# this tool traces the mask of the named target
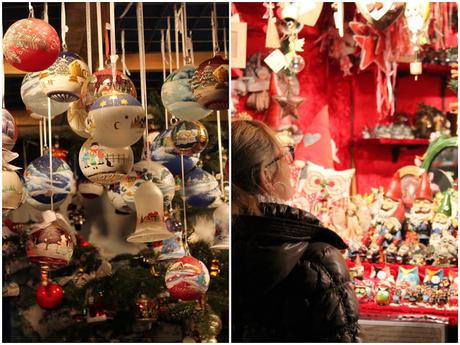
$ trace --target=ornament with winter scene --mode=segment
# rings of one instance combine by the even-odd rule
[[[86,129],[91,136],[102,145],[113,147],[122,147],[129,146],[137,142],[141,138],[145,128],[145,113],[141,105],[137,99],[128,94],[118,93],[113,93],[98,98],[91,107],[86,120]]]
[[[20,91],[22,100],[28,110],[33,113],[40,117],[48,117],[48,98],[44,92],[42,87],[40,83],[40,72],[35,72],[26,74],[22,82]],[[63,113],[70,107],[68,103],[57,102],[51,99],[51,116],[53,117]]]
[[[25,186],[27,195],[26,202],[36,209],[43,210],[49,209],[51,205],[51,195],[53,195],[52,199],[54,208],[58,207],[70,193],[75,190],[75,181],[73,173],[69,165],[63,160],[53,156],[52,159],[52,183],[50,179],[50,166],[49,155],[47,154],[35,159],[29,164],[24,173]]]
[[[179,153],[184,155],[197,154],[204,150],[208,143],[208,133],[205,126],[198,121],[179,121],[173,128],[171,134],[173,144],[176,149]]]
[[[17,172],[8,170],[2,170],[2,212],[4,216],[10,211],[18,208],[22,203],[24,199],[24,189],[23,184]]]
[[[207,207],[214,203],[217,199],[221,197],[221,192],[219,188],[219,184],[213,175],[204,170],[199,168],[196,168],[186,175],[185,180],[185,195],[186,201],[190,206],[195,207]]]
[[[191,89],[190,82],[196,70],[194,66],[190,65],[186,65],[170,74],[165,81],[161,90],[161,97],[164,107],[174,116],[183,120],[199,120],[211,114],[212,110],[207,109],[198,103],[196,101]]]
[[[182,300],[193,300],[200,299],[207,291],[209,286],[210,278],[208,270],[204,263],[191,256],[184,256],[170,265],[165,275],[165,280],[166,286],[171,295],[176,298]]]
[[[164,200],[165,205],[169,205],[172,201],[174,197],[175,193],[175,181],[174,177],[166,167],[157,162],[152,161],[148,160],[142,160],[134,164],[133,171],[138,175],[145,181],[150,180],[157,185],[163,194]]]
[[[79,164],[82,172],[90,181],[104,185],[110,185],[121,181],[123,177],[127,175],[133,166],[133,152],[131,147],[113,148],[99,144],[96,140],[90,138],[85,141],[80,150],[79,157]]]
[[[172,132],[172,128],[168,128],[159,134],[154,140],[151,147],[151,159],[163,165],[175,176],[180,175],[181,173],[181,156],[177,153],[175,148],[173,142],[171,134]],[[184,156],[184,170],[186,174],[189,171],[194,168],[198,161],[197,155],[193,155],[189,156]]]
[[[167,228],[170,232],[174,234],[174,237],[169,238],[162,241],[154,242],[153,245],[153,250],[157,257],[156,259],[159,261],[163,261],[177,259],[182,257],[186,255],[183,243],[182,225],[173,216],[169,216],[165,221]]]
[[[2,109],[2,144],[3,149],[12,150],[16,142],[18,134],[18,130],[14,118],[10,112],[5,109]]]

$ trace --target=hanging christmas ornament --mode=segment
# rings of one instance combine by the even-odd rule
[[[28,18],[17,21],[10,26],[3,38],[3,51],[6,61],[13,66],[23,71],[30,72],[36,72],[44,70],[51,66],[56,60],[60,51],[60,40],[54,28],[43,20],[32,18]]]
[[[12,150],[16,142],[18,134],[18,130],[13,116],[6,109],[2,109],[2,144],[3,149]]]
[[[144,147],[142,153],[141,159],[144,160],[151,160],[151,152],[154,139],[161,133],[159,132],[155,131],[153,132],[149,132],[149,133],[146,140],[145,139]]]
[[[181,156],[177,153],[173,143],[171,135],[172,132],[172,128],[168,128],[158,135],[153,142],[151,149],[151,159],[163,165],[175,176],[181,174]],[[184,168],[185,172],[190,171],[197,164],[198,160],[197,156],[184,156]]]
[[[216,110],[228,110],[229,100],[228,98],[229,94],[229,69],[228,60],[227,60],[217,54],[216,56],[201,63],[191,79],[191,86],[193,94],[199,104],[209,109]]]
[[[36,159],[29,164],[24,173],[25,186],[27,195],[26,200],[28,204],[37,209],[42,210],[50,209],[52,194],[53,206],[54,208],[58,207],[64,200],[75,188],[75,181],[73,173],[70,167],[64,160],[52,156],[52,173],[53,181],[50,180],[50,162],[49,155],[47,154]]]
[[[16,209],[20,206],[24,199],[24,188],[21,180],[18,174],[14,171],[7,170],[3,169],[2,174],[2,214],[5,215],[10,211]]]
[[[135,243],[148,243],[163,240],[174,236],[169,232],[164,221],[163,196],[160,189],[151,181],[146,181],[138,188],[135,194],[135,201],[137,217],[137,222],[135,232],[128,237],[127,241]]]
[[[120,183],[114,183],[116,184],[109,185],[107,188],[107,194],[109,201],[115,209],[117,214],[128,214],[132,213],[133,210],[131,209],[123,198],[121,194],[121,192]]]
[[[22,82],[20,93],[21,94],[21,98],[27,109],[34,114],[39,117],[48,117],[48,97],[44,92],[42,87],[40,83],[40,73],[35,72],[26,74]],[[61,114],[69,108],[69,104],[65,103],[57,102],[51,99],[51,117]]]
[[[49,284],[39,286],[36,293],[36,298],[37,304],[41,307],[45,309],[53,309],[57,307],[61,304],[64,294],[64,292],[61,286],[55,283],[47,283]]]
[[[142,160],[134,164],[133,171],[138,175],[145,181],[149,180],[156,184],[159,188],[163,194],[164,200],[164,205],[169,205],[172,201],[174,197],[175,193],[175,181],[174,177],[167,168],[159,163],[153,161],[147,160]]]
[[[91,107],[86,122],[86,129],[91,136],[102,145],[113,147],[122,147],[129,146],[137,142],[141,138],[145,128],[145,112],[140,103],[135,98],[128,94],[113,94],[100,97]]]
[[[210,247],[213,249],[218,249],[229,250],[229,206],[226,202],[217,207],[213,214],[213,219],[215,226],[214,244]]]
[[[67,120],[70,127],[76,134],[84,138],[89,138],[90,136],[86,129],[86,121],[88,114],[85,108],[80,100],[70,103],[70,106],[67,112]],[[60,104],[67,104],[65,103],[57,103]]]
[[[186,175],[185,180],[185,195],[186,201],[190,206],[195,207],[207,207],[212,204],[221,196],[221,192],[219,188],[219,185],[214,176],[204,170],[196,168]]]
[[[92,138],[88,138],[82,146],[79,153],[79,164],[82,172],[90,181],[104,185],[114,184],[121,181],[121,180],[131,169],[133,165],[133,152],[131,147],[113,148],[101,145]]]
[[[120,183],[120,193],[123,199],[127,206],[133,210],[137,209],[136,208],[135,203],[135,194],[137,190],[145,181],[140,175],[133,171],[130,172],[130,173],[123,177]]]
[[[171,265],[166,272],[165,279],[166,286],[171,295],[176,298],[182,300],[193,300],[200,299],[206,292],[209,286],[210,278],[208,270],[202,262],[191,256],[186,256],[179,259],[172,264]]]
[[[182,226],[180,222],[173,216],[168,216],[165,221],[167,229],[175,236],[164,240],[153,243],[153,252],[157,255],[156,260],[161,261],[171,260],[180,258],[186,255],[183,243],[183,239]]]
[[[195,101],[190,84],[190,80],[193,76],[196,70],[194,66],[191,65],[187,65],[169,74],[162,87],[161,94],[162,103],[169,113],[178,118],[184,120],[199,120],[211,114],[212,110],[207,109]]]
[[[399,17],[404,11],[405,4],[404,2],[382,1],[384,2],[376,1],[359,0],[355,2],[359,11],[368,22],[370,24],[374,27],[380,30],[384,30],[393,24]]]
[[[84,198],[89,199],[93,199],[97,198],[101,196],[104,190],[103,186],[99,184],[91,182],[91,181],[85,179],[80,181],[78,185],[78,191]]]
[[[275,6],[270,2],[264,2],[263,5],[267,8],[266,12],[263,17],[264,19],[268,19],[267,24],[265,47],[275,49],[280,48],[280,40],[278,30],[276,24],[276,18],[273,13]]]
[[[84,82],[81,92],[81,100],[88,112],[95,101],[101,97],[119,93],[124,94],[128,94],[134,98],[137,98],[137,94],[135,86],[128,76],[127,76],[120,71],[116,71],[116,79],[114,84],[113,79],[112,68],[108,66],[105,68],[94,73]]]
[[[187,155],[200,153],[204,150],[208,143],[208,133],[205,126],[198,121],[179,121],[172,129],[171,135],[173,144],[176,149],[180,154]]]
[[[79,100],[82,86],[88,75],[88,67],[78,54],[63,50],[53,65],[40,73],[40,83],[45,94],[54,101],[67,103]]]

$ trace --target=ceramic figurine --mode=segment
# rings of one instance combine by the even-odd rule
[[[377,285],[375,300],[376,304],[379,305],[389,305],[390,301],[390,291],[391,287],[389,283],[387,282],[382,282]]]
[[[424,244],[428,244],[431,228],[430,222],[432,218],[433,198],[428,175],[425,171],[421,177],[420,183],[416,191],[416,196],[409,215],[408,230],[413,231],[417,233],[420,241]]]

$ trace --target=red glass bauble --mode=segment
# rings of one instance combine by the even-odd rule
[[[38,287],[36,295],[36,300],[38,305],[43,308],[48,309],[53,309],[60,305],[64,295],[64,292],[60,285],[53,283],[49,283],[45,286],[42,285]]]
[[[44,21],[36,18],[28,18],[17,21],[10,26],[3,38],[3,50],[6,61],[15,67],[23,71],[30,72],[35,72],[44,70],[51,66],[56,60],[60,51],[60,41],[57,33],[53,27]]]

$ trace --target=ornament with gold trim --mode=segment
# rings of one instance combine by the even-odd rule
[[[208,133],[205,126],[198,121],[179,121],[173,128],[171,134],[173,144],[176,149],[180,154],[187,155],[200,153],[204,150],[208,143]]]
[[[67,103],[77,101],[80,97],[81,89],[84,82],[88,76],[88,67],[78,54],[63,50],[52,66],[45,70],[40,72],[40,83],[46,95],[54,101]]]
[[[91,136],[101,144],[111,147],[122,147],[129,146],[137,142],[141,138],[145,128],[145,113],[143,108],[137,99],[128,94],[122,93],[111,93],[97,99],[91,107],[86,120],[86,129]]]

